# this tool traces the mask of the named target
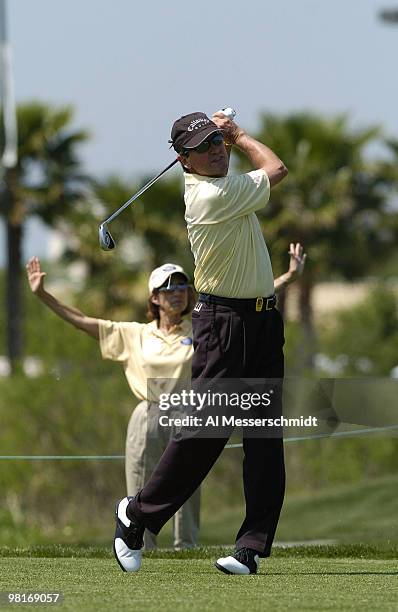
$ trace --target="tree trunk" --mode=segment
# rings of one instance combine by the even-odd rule
[[[316,333],[313,321],[312,296],[313,285],[311,279],[304,275],[300,282],[299,304],[300,312],[300,316],[302,327],[302,336],[303,340],[300,349],[300,356],[302,365],[305,369],[312,368],[317,344]]]
[[[12,374],[17,370],[22,358],[23,352],[22,321],[22,303],[23,299],[21,281],[21,267],[22,255],[21,250],[22,244],[23,228],[22,224],[12,224],[8,218],[6,221],[7,239],[7,261],[6,284],[6,304],[7,346],[7,352],[10,363]]]

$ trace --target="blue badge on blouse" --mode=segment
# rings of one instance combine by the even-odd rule
[[[180,342],[182,343],[180,344],[187,345],[191,345],[192,343],[192,338],[188,337],[187,338],[183,338]]]

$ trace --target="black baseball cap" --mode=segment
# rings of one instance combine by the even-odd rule
[[[222,130],[202,112],[195,112],[190,114],[183,116],[174,122],[171,132],[171,139],[169,141],[176,152],[180,153],[182,149],[190,149],[195,147],[202,143],[209,135],[215,132],[222,132]]]

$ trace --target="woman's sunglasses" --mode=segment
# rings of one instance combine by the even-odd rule
[[[170,292],[178,290],[184,290],[188,288],[190,286],[186,283],[182,283],[180,284],[172,284],[160,287],[158,290],[160,292]]]
[[[186,157],[188,157],[190,151],[195,151],[196,153],[203,154],[209,151],[211,145],[220,146],[224,141],[223,135],[218,133],[212,136],[205,140],[196,147],[189,149],[183,149],[182,154]]]

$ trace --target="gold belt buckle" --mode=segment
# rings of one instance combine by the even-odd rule
[[[263,303],[264,301],[262,297],[257,297],[256,302],[256,312],[261,312],[263,307]]]

